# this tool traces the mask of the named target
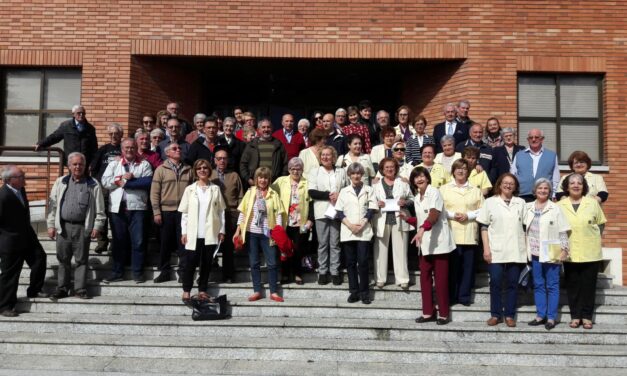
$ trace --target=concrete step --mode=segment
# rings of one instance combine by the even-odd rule
[[[80,334],[68,332],[46,333],[0,333],[0,349],[6,354],[55,355],[108,356],[127,357],[230,360],[260,359],[281,361],[348,362],[379,362],[406,364],[440,363],[458,365],[506,365],[515,366],[533,364],[537,366],[564,366],[588,368],[604,367],[627,368],[627,347],[623,345],[605,345],[563,344],[558,347],[553,344],[531,344],[511,343],[504,347],[502,343],[487,343],[432,341],[426,343],[420,340],[406,340],[398,341],[390,339],[377,340],[313,338],[309,337],[295,338],[285,338],[275,341],[264,338],[217,337],[212,335],[214,325],[193,325],[205,335],[195,337],[191,340],[185,336],[137,336],[127,333],[121,337],[118,333],[102,334]],[[157,334],[154,327],[150,334]]]
[[[144,296],[155,297],[178,297],[181,293],[181,285],[175,281],[156,284],[149,280],[141,284],[137,284],[131,280],[107,284],[98,281],[90,280],[88,284],[88,293],[93,296],[115,296],[138,297]],[[307,283],[301,286],[292,283],[278,287],[279,291],[287,299],[308,299],[312,301],[327,300],[345,300],[348,295],[348,285],[345,283],[339,286],[330,284],[323,286],[312,283]],[[397,301],[420,301],[420,290],[418,285],[411,286],[407,292],[394,285],[388,285],[381,289],[376,288],[371,290],[371,296],[374,300]],[[226,294],[231,298],[246,298],[252,293],[252,286],[250,282],[240,282],[229,284],[209,283],[208,293],[214,296]],[[627,306],[627,288],[618,287],[611,289],[597,289],[596,304],[603,305],[622,305]],[[489,288],[485,286],[474,289],[473,304],[487,306],[489,302]],[[520,305],[533,305],[533,293],[520,291],[518,300]],[[21,278],[17,296],[25,296],[28,279]],[[56,287],[56,280],[47,278],[44,290],[51,293]],[[560,304],[567,304],[566,292],[562,290],[560,296]]]
[[[384,301],[373,301],[372,305],[351,304],[343,300],[329,300],[313,301],[306,299],[287,299],[283,304],[277,304],[267,299],[249,303],[245,298],[229,298],[233,317],[284,317],[317,319],[322,318],[370,319],[384,318],[394,320],[413,320],[421,314],[421,306],[413,301],[402,302]],[[76,298],[62,299],[55,303],[46,298],[37,298],[33,299],[21,298],[17,306],[19,312],[47,314],[89,314],[132,315],[189,315],[189,309],[181,303],[180,298],[160,297],[140,297],[132,298],[120,296],[116,297],[102,296],[87,301]],[[456,304],[452,309],[451,319],[456,322],[477,322],[481,323],[489,317],[489,307],[476,305],[468,307]],[[601,323],[627,325],[627,307],[602,305],[597,307],[595,313],[595,321]],[[518,309],[517,320],[523,325],[536,317],[534,305],[520,305]],[[558,321],[568,322],[570,317],[568,306],[560,306]]]
[[[110,356],[82,357],[59,355],[39,355],[35,363],[31,355],[0,354],[0,362],[3,366],[0,376],[22,376],[27,369],[29,376],[99,376],[115,374],[117,376],[140,376],[160,374],[176,375],[191,374],[198,375],[199,371],[206,374],[267,376],[272,375],[291,375],[296,374],[304,376],[317,375],[413,375],[417,373],[415,365],[411,364],[363,362],[329,361],[295,361],[243,360],[231,359],[227,360],[195,359],[191,361],[179,358],[163,359],[152,359]],[[459,375],[494,376],[513,372],[511,366],[499,365],[487,367],[480,365],[456,365],[420,364],[420,373],[426,375]],[[517,376],[536,376],[541,375],[564,376],[588,376],[591,369],[585,368],[517,366],[515,372]],[[595,376],[615,376],[623,370],[615,368],[598,368],[594,370]]]

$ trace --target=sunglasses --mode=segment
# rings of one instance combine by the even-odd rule
[[[317,120],[315,121],[322,120],[322,117],[321,116],[317,116],[313,119]]]
[[[178,147],[172,147],[168,150],[175,151],[179,151],[182,150]]]
[[[394,148],[393,151],[395,152],[399,151],[404,152],[406,151],[406,148]]]
[[[206,166],[200,166],[196,168],[196,171],[201,170],[208,170],[210,169]]]
[[[151,124],[155,122],[152,120],[148,120],[150,121],[142,121],[144,125],[145,124]]]

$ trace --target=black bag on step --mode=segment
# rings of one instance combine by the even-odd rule
[[[213,320],[221,320],[230,318],[229,308],[226,295],[221,295],[208,301],[204,300],[192,299],[191,303],[193,311],[192,314],[192,318],[194,321]]]

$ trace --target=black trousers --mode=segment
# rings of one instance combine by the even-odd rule
[[[568,262],[564,263],[565,277],[565,281],[570,312],[571,319],[581,319],[592,320],[594,311],[596,292],[597,275],[599,270],[599,261],[585,262],[580,263]]]
[[[182,282],[184,292],[190,292],[193,286],[194,273],[197,267],[200,268],[199,273],[198,288],[199,292],[207,292],[210,273],[212,262],[212,257],[215,250],[215,245],[208,246],[204,244],[205,239],[196,239],[196,251],[186,250],[184,252],[185,266],[182,277],[183,283]]]
[[[20,275],[24,261],[25,250],[11,250],[5,249],[0,251],[0,312],[14,309],[17,301],[17,293]]]
[[[47,261],[47,256],[38,240],[35,247],[30,251],[24,253],[24,260],[30,269],[30,282],[27,291],[27,295],[34,295],[42,291],[45,280]]]
[[[370,241],[348,241],[342,243],[345,256],[349,285],[349,292],[353,295],[358,294],[361,299],[369,297],[369,268],[368,257],[370,245]]]
[[[300,234],[300,227],[287,227],[286,231],[288,238],[292,241],[294,248],[294,255],[281,263],[281,274],[282,278],[289,278],[297,276],[302,277],[302,258],[307,245],[307,240],[310,233]]]
[[[160,230],[160,259],[159,270],[162,272],[169,272],[171,269],[171,256],[172,250],[176,251],[179,258],[179,271],[185,270],[184,266],[185,262],[182,256],[185,250],[184,246],[181,242],[181,213],[177,211],[161,211],[162,224]]]
[[[232,239],[237,227],[237,220],[240,212],[236,210],[227,210],[225,212],[225,238],[220,247],[222,255],[222,278],[225,279],[229,278],[232,279],[235,277],[234,254],[234,245]]]

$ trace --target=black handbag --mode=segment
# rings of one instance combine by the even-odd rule
[[[193,311],[192,314],[192,318],[194,321],[213,320],[223,320],[231,317],[228,307],[227,295],[221,295],[208,301],[204,300],[192,299],[191,303]]]

